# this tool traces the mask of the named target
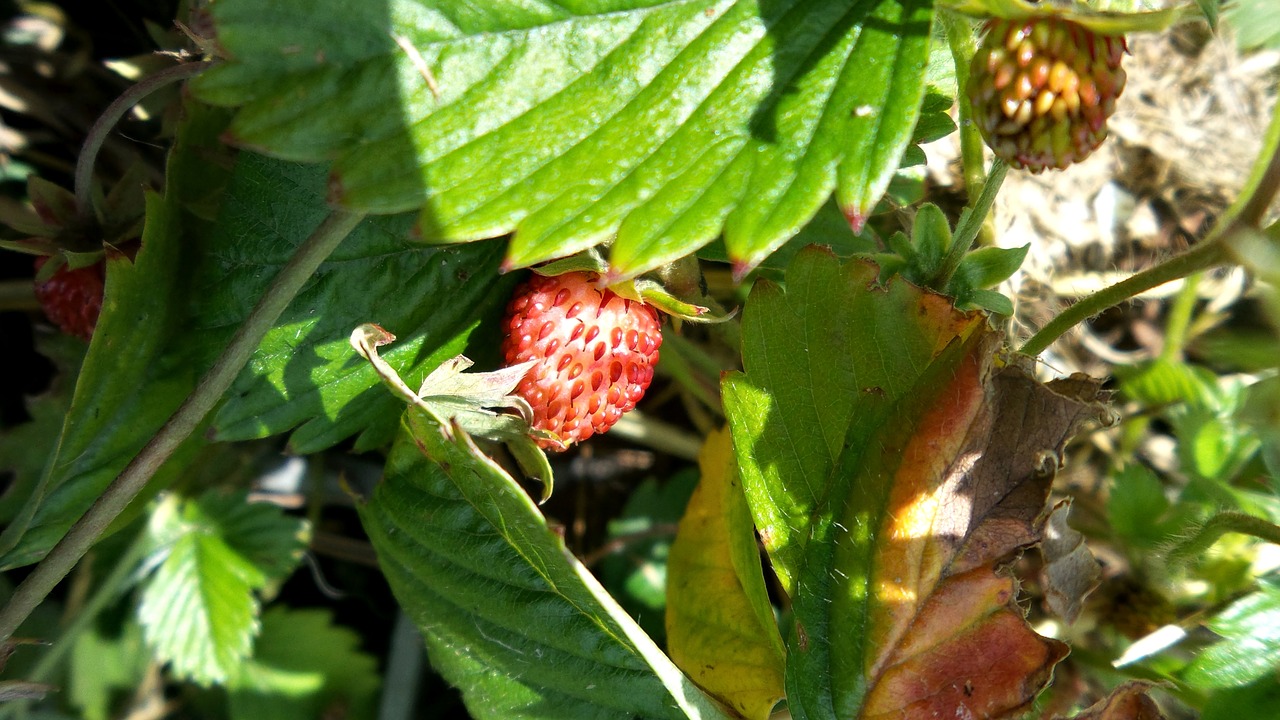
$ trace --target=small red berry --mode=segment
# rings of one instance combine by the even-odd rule
[[[101,310],[104,290],[104,271],[101,262],[93,265],[77,269],[59,268],[47,281],[35,283],[35,294],[47,317],[65,333],[87,340],[91,339]],[[48,258],[39,256],[34,263],[37,271],[44,265]]]
[[[558,436],[562,442],[539,441],[544,448],[560,450],[612,427],[622,414],[634,408],[650,385],[662,341],[658,314],[652,307],[594,287],[595,274],[575,272],[553,277],[534,275],[517,289],[508,306],[503,324],[504,338],[502,349],[507,366],[532,360],[537,361],[514,391],[532,405],[535,427]]]

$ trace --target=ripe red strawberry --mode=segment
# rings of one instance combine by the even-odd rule
[[[47,317],[65,333],[87,340],[91,339],[101,310],[104,290],[104,269],[101,262],[93,265],[77,269],[59,268],[47,281],[35,283],[35,294]],[[37,271],[44,265],[48,258],[39,256],[34,263]]]
[[[537,361],[514,391],[530,403],[534,413],[534,427],[557,435],[562,442],[539,441],[544,448],[563,450],[569,445],[608,430],[641,399],[651,381],[662,341],[657,313],[652,307],[594,287],[595,274],[575,272],[553,277],[534,275],[518,288],[508,306],[503,326],[505,334],[502,349],[508,366],[531,360]]]
[[[1107,137],[1107,122],[1127,81],[1120,62],[1127,49],[1124,36],[1099,34],[1077,23],[1055,15],[1018,20],[994,19],[987,22],[985,39],[973,58],[967,92],[975,122],[991,150],[1014,167],[1038,173],[1047,168],[1062,169],[1089,156]]]

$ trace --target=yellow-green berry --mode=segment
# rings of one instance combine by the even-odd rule
[[[1054,15],[1020,20],[994,19],[987,22],[984,39],[973,59],[967,90],[973,119],[992,152],[1013,166],[1039,173],[1047,168],[1062,169],[1083,159],[1099,147],[1107,135],[1107,123],[1127,79],[1120,62],[1127,49],[1125,37],[1098,34],[1075,22]]]

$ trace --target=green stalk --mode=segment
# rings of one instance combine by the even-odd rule
[[[192,62],[172,66],[144,78],[127,89],[109,105],[88,131],[77,160],[74,178],[74,187],[77,210],[82,219],[88,219],[91,214],[91,192],[93,168],[100,149],[111,131],[123,116],[140,101],[154,92],[172,83],[191,78],[205,71],[212,64],[207,62]]]
[[[38,310],[40,306],[36,298],[32,281],[28,279],[10,280],[0,281],[0,311],[29,311]]]
[[[1182,540],[1167,551],[1166,558],[1170,565],[1182,566],[1192,558],[1203,554],[1225,534],[1230,532],[1248,535],[1261,539],[1269,543],[1280,545],[1280,527],[1263,519],[1239,511],[1225,511],[1216,515],[1199,528],[1192,536]]]
[[[1085,298],[1068,307],[1036,333],[1020,348],[1019,353],[1035,356],[1042,352],[1055,340],[1077,324],[1100,313],[1106,309],[1126,301],[1148,290],[1220,264],[1226,260],[1226,253],[1221,243],[1215,240],[1208,240],[1173,258],[1141,272]]]
[[[1161,356],[1164,360],[1175,361],[1181,359],[1197,298],[1197,290],[1203,274],[1197,273],[1187,277],[1183,286],[1177,295],[1170,309],[1165,331],[1165,341]]]
[[[965,96],[965,89],[968,84],[971,62],[978,49],[972,26],[968,19],[958,14],[943,12],[939,16],[944,25],[954,65],[957,88],[958,129],[960,140],[965,185],[971,205],[975,204],[985,182],[984,142],[978,129],[972,120],[970,109]]]
[[[1020,349],[1022,354],[1037,355],[1074,325],[1159,285],[1188,276],[1232,259],[1230,242],[1242,232],[1255,232],[1280,188],[1280,101],[1278,101],[1264,140],[1264,150],[1255,163],[1242,193],[1215,225],[1205,240],[1183,253],[1077,302],[1065,310],[1029,339]]]
[[[86,553],[110,524],[141,491],[161,466],[204,420],[221,399],[280,315],[320,265],[364,217],[363,213],[334,210],[300,247],[281,271],[222,353],[186,400],[56,545],[36,568],[15,590],[8,603],[0,612],[0,642],[8,640],[21,624]]]
[[[43,683],[52,679],[55,672],[80,635],[91,625],[106,606],[117,598],[126,587],[131,576],[145,555],[148,547],[148,534],[143,530],[133,541],[108,575],[100,583],[87,603],[75,615],[71,623],[60,633],[58,638],[33,668],[27,680],[31,682]],[[16,714],[25,715],[28,708],[27,702],[0,705],[0,720],[12,717]]]
[[[1007,173],[1008,165],[998,158],[993,161],[991,170],[979,195],[969,212],[963,214],[958,224],[950,246],[938,272],[926,283],[928,287],[940,289],[945,288],[963,260],[975,240],[979,235],[1000,188]]]

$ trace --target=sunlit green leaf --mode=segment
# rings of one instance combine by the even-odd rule
[[[798,255],[781,286],[758,280],[742,314],[743,372],[726,374],[722,389],[745,493],[761,539],[788,599],[786,690],[789,711],[796,717],[1000,717],[1024,706],[1048,682],[1053,665],[1067,653],[1065,645],[1033,633],[1016,601],[1013,578],[996,570],[1008,557],[1041,538],[1052,473],[1045,454],[1059,453],[1078,426],[1101,416],[1097,385],[1076,379],[1040,385],[1020,366],[995,369],[998,338],[981,314],[957,312],[949,299],[899,281],[877,286],[877,268],[855,260],[842,265],[828,253],[812,250]]]
[[[1198,407],[1210,407],[1215,405],[1217,393],[1217,377],[1207,370],[1184,363],[1161,358],[1139,366],[1118,366],[1115,372],[1121,383],[1121,390],[1128,396],[1149,406],[1158,406],[1179,403],[1188,403]]]
[[[1280,664],[1280,583],[1273,581],[1261,583],[1257,591],[1234,603],[1207,623],[1208,627],[1224,639],[1199,654],[1182,677],[1185,681],[1203,687],[1223,687],[1245,685],[1274,672]]]
[[[353,7],[342,0],[276,2],[266,11],[254,0],[222,0],[213,9],[219,44],[230,59],[194,83],[199,96],[217,104],[242,106],[229,134],[240,143],[290,159],[333,162],[332,195],[346,207],[384,213],[422,209],[417,229],[427,241],[460,242],[515,232],[507,257],[508,266],[526,266],[612,240],[611,263],[619,275],[634,275],[691,252],[722,234],[739,272],[754,266],[798,231],[835,191],[844,212],[860,226],[884,192],[915,130],[924,88],[933,12],[930,0],[666,0],[604,0],[547,5],[505,0],[478,5],[447,0],[396,0]]]
[[[155,548],[149,561],[156,569],[144,584],[137,614],[147,642],[160,660],[169,662],[174,673],[202,684],[222,683],[238,675],[240,664],[249,656],[258,628],[259,599],[256,594],[270,581],[282,579],[298,563],[305,545],[302,521],[286,516],[277,506],[247,503],[247,494],[208,492],[198,500],[182,501],[176,495],[165,500],[152,514],[149,530]]]

